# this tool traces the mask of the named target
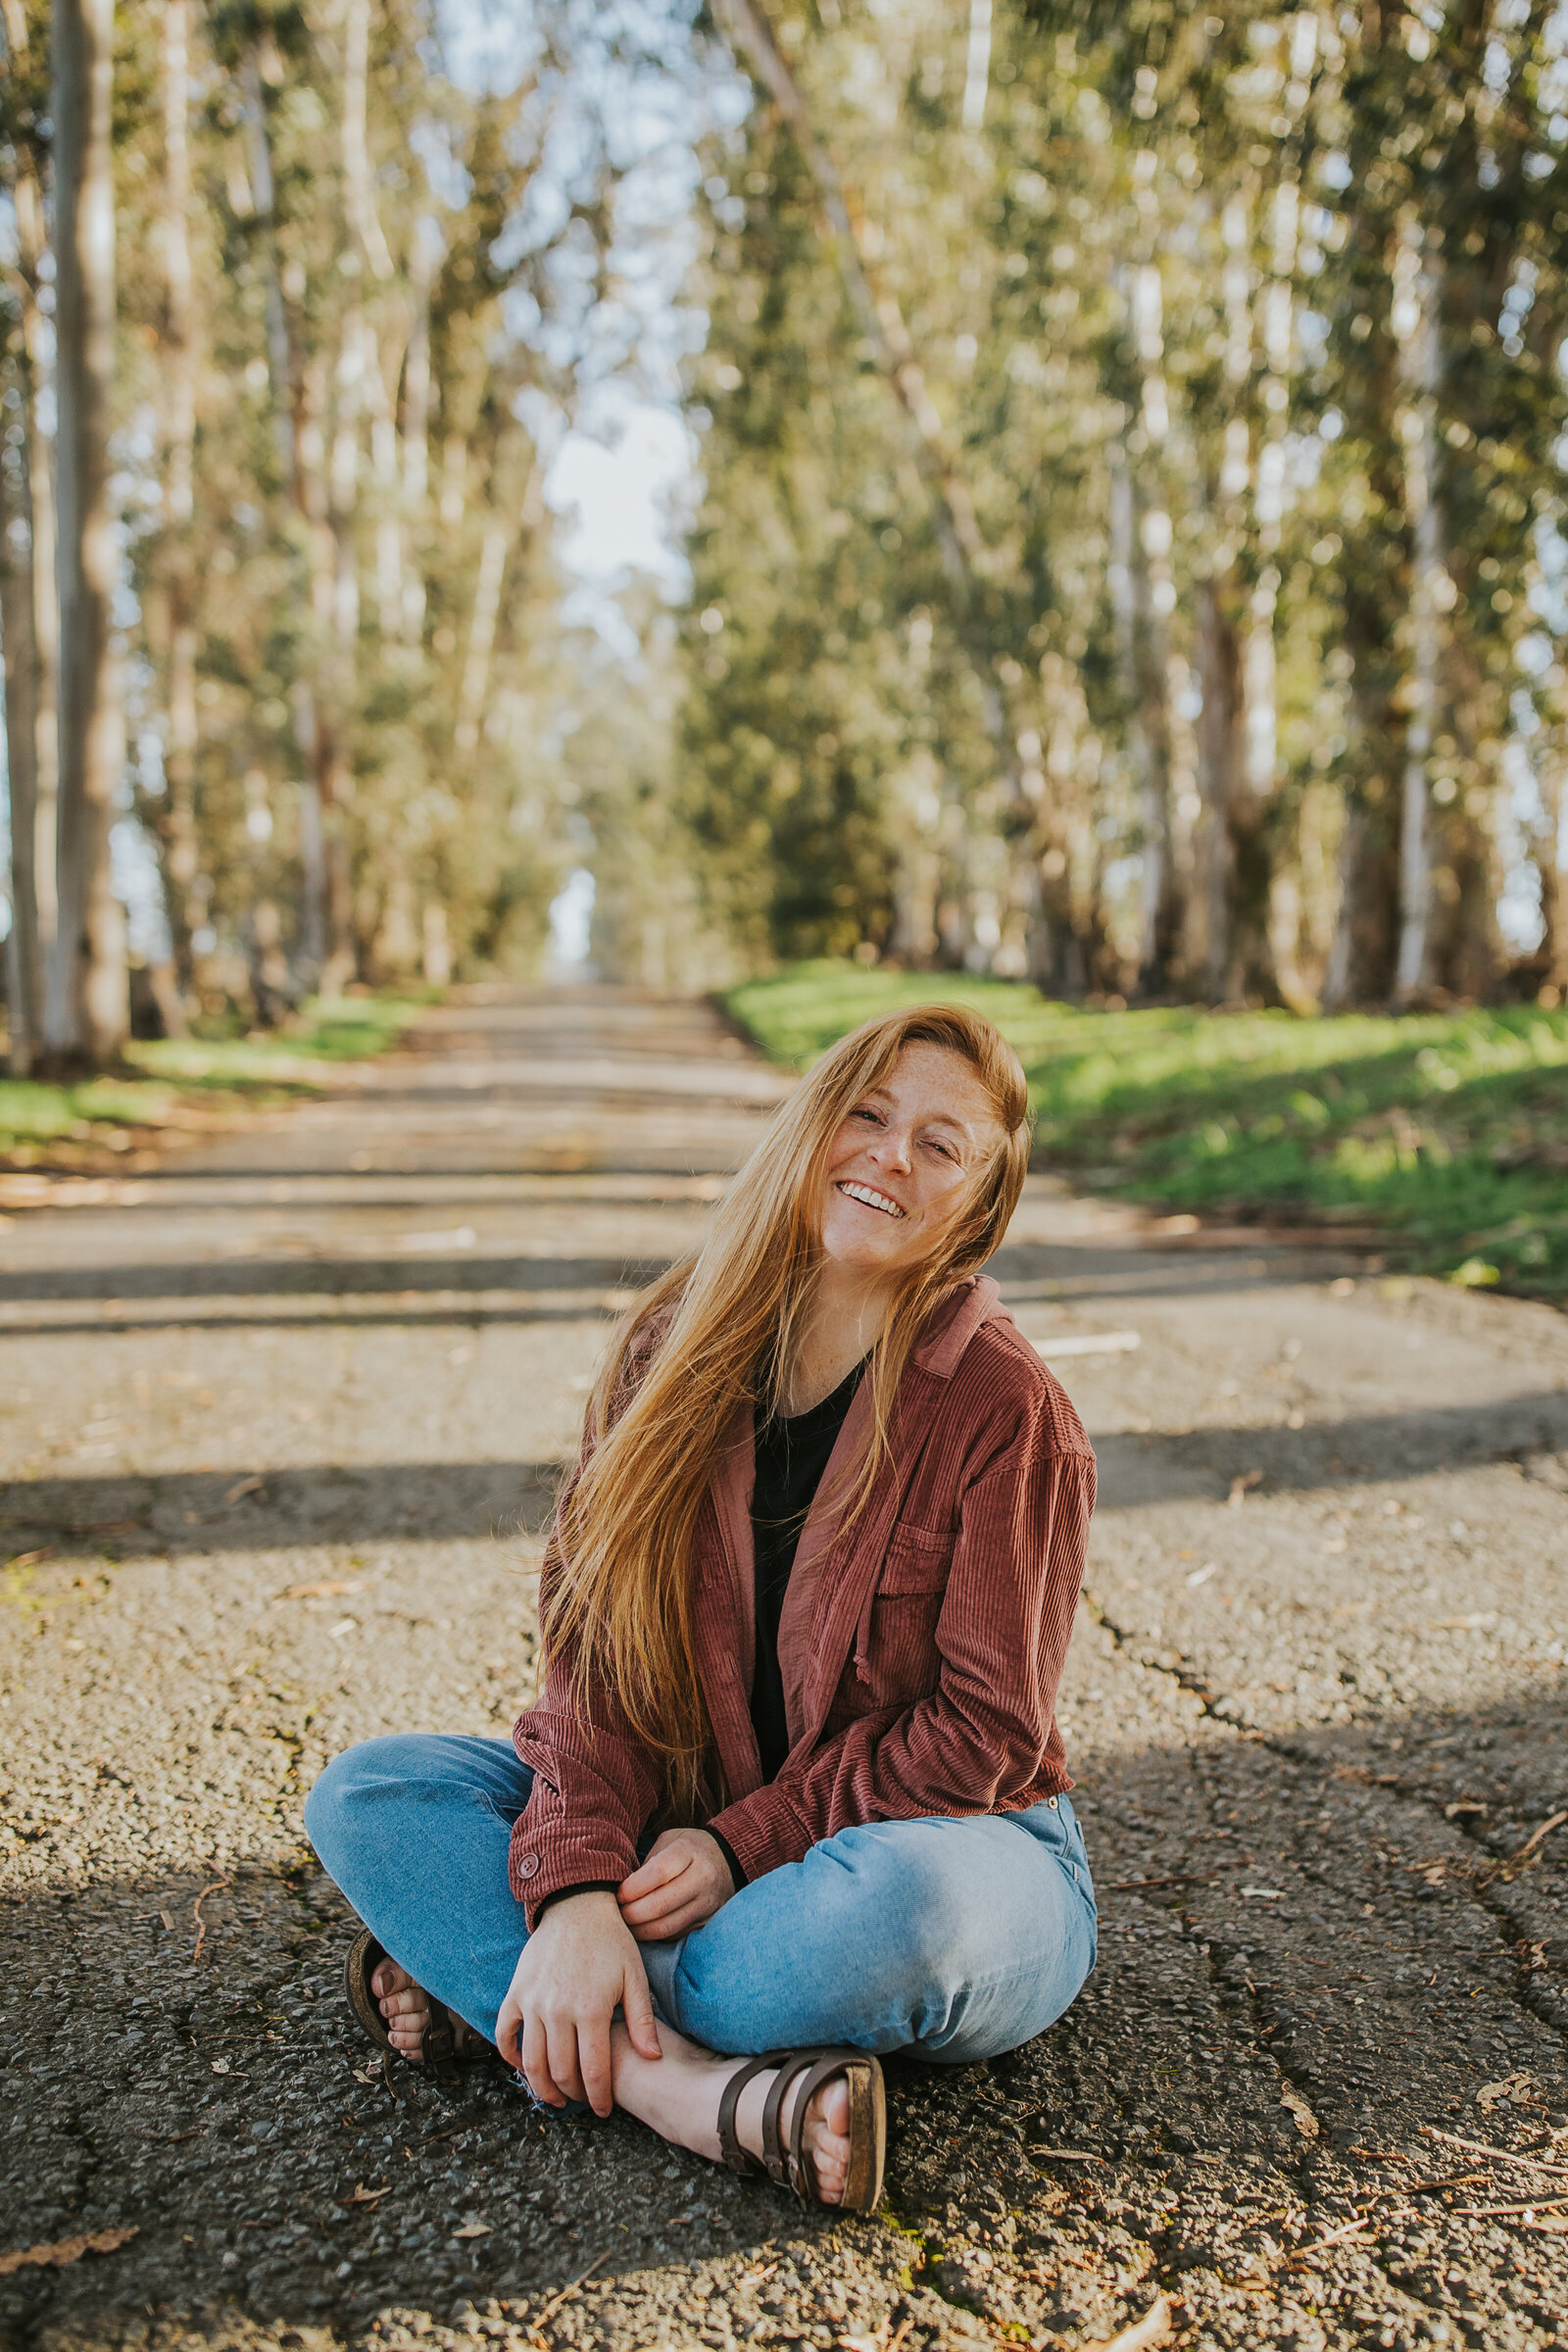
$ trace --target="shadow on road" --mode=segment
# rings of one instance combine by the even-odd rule
[[[1391,2149],[1398,2187],[1477,2170],[1432,2132],[1494,2142],[1534,2133],[1561,2103],[1559,1994],[1531,1938],[1563,1871],[1550,1846],[1510,1864],[1511,1817],[1562,1745],[1560,1698],[1502,1710],[1438,1713],[1250,1742],[1151,1747],[1089,1761],[1080,1798],[1102,1902],[1101,1964],[1078,2002],[1051,2032],[986,2068],[891,2067],[890,2209],[924,2248],[905,2290],[923,2327],[949,2325],[969,2217],[978,2232],[1014,2214],[1020,2249],[1034,2232],[1063,2283],[1034,2313],[1049,2329],[1104,2333],[1115,2284],[1098,2251],[1107,2210],[1156,2251],[1149,2282],[1179,2290],[1191,2270],[1240,2267],[1223,2249],[1250,2204],[1341,2196]],[[384,2076],[339,1999],[337,1974],[350,1921],[318,1872],[221,1867],[28,1893],[1,1911],[0,2007],[32,2062],[12,2078],[2,2197],[14,2245],[121,2227],[138,2234],[112,2257],[0,2281],[0,2329],[8,2342],[90,2343],[133,2321],[139,2342],[232,2343],[234,2321],[355,2331],[391,2307],[455,2323],[466,2303],[552,2296],[594,2266],[589,2341],[614,2340],[618,2293],[646,2311],[662,2278],[687,2292],[694,2263],[815,2236],[831,2225],[772,2190],[673,2152],[625,2118],[604,2126],[543,2123],[493,2065],[446,2092],[399,2069]],[[1452,2258],[1465,2250],[1466,2223],[1452,2192],[1422,2210]],[[1359,2277],[1353,2242],[1317,2257],[1331,2292]],[[874,2224],[845,2230],[835,2263],[875,2256]],[[1551,2243],[1519,2241],[1533,2268],[1555,2261]],[[1467,2265],[1466,2293],[1491,2294]]]
[[[158,1551],[251,1549],[385,1540],[458,1540],[540,1533],[549,1522],[562,1464],[473,1463],[305,1468],[257,1472],[182,1472],[134,1477],[46,1479],[0,1488],[0,1526],[9,1542],[74,1540],[123,1552],[140,1547]]]
[[[214,1550],[386,1539],[438,1540],[540,1532],[547,1523],[563,1465],[559,1463],[425,1463],[45,1478],[0,1486],[0,1531],[31,1541],[70,1539],[166,1550]],[[1113,1434],[1097,1439],[1102,1511],[1162,1501],[1224,1498],[1236,1480],[1260,1472],[1258,1494],[1435,1473],[1490,1460],[1516,1460],[1553,1486],[1568,1485],[1568,1393],[1547,1391],[1491,1403],[1318,1422],[1300,1430],[1201,1428],[1188,1433]]]

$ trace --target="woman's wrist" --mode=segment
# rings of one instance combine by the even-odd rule
[[[617,1890],[613,1882],[586,1882],[561,1887],[544,1896],[534,1909],[534,1933],[547,1914],[558,1906],[586,1895],[605,1894],[614,1897]]]

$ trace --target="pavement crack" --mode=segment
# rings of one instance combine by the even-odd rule
[[[1163,1676],[1198,1700],[1201,1714],[1210,1720],[1224,1721],[1212,1715],[1213,1693],[1210,1680],[1196,1674],[1183,1659],[1172,1660],[1151,1653],[1139,1638],[1117,1624],[1110,1616],[1099,1596],[1086,1587],[1083,1593],[1084,1602],[1093,1620],[1108,1634],[1115,1648],[1145,1670]]]

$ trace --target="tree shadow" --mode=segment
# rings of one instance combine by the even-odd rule
[[[1078,1796],[1102,1902],[1100,1966],[1076,2003],[1048,2034],[986,2066],[953,2070],[892,2060],[889,2206],[910,2237],[886,2241],[669,2148],[634,2123],[541,2121],[497,2064],[471,2069],[451,2090],[379,2064],[339,1997],[339,1965],[352,1921],[315,1866],[101,1878],[82,1889],[31,1891],[6,1907],[0,1993],[11,2054],[4,2189],[8,2241],[19,2246],[110,2227],[138,2232],[115,2255],[0,2280],[0,2328],[11,2343],[95,2341],[120,2330],[227,2344],[236,2326],[362,2330],[376,2312],[430,2313],[442,2325],[493,2299],[532,2311],[593,2268],[593,2297],[727,2255],[835,2236],[836,2259],[913,2265],[906,2307],[941,2331],[956,2302],[1064,2331],[1103,2332],[1103,2227],[1113,2222],[1155,2250],[1144,2294],[1215,2265],[1238,2205],[1346,2197],[1391,2150],[1400,2190],[1474,2165],[1430,2132],[1502,2143],[1536,2132],[1562,2101],[1562,1857],[1544,1840],[1523,1862],[1506,1860],[1561,1755],[1568,1709],[1558,1694],[1474,1714],[1436,1710],[1250,1741],[1222,1731],[1089,1755]],[[1516,2256],[1491,2250],[1448,2196],[1422,2209],[1480,2293]],[[1323,2254],[1317,2267],[1355,2284],[1358,2248]]]
[[[427,1463],[44,1477],[0,1485],[0,1526],[17,1547],[65,1540],[130,1550],[139,1544],[162,1551],[266,1548],[384,1540],[436,1541],[542,1531],[550,1516],[563,1463]],[[1263,1494],[1443,1472],[1487,1460],[1515,1460],[1557,1485],[1559,1457],[1568,1457],[1568,1393],[1546,1390],[1497,1401],[1317,1422],[1299,1430],[1201,1428],[1186,1433],[1112,1434],[1097,1440],[1102,1510],[1141,1507],[1157,1501],[1224,1498],[1243,1478]]]

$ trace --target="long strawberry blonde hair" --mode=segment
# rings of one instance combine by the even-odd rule
[[[697,1519],[743,1406],[769,1409],[779,1401],[819,1253],[818,1226],[828,1153],[844,1120],[912,1044],[945,1048],[966,1060],[990,1099],[1002,1131],[929,1257],[908,1269],[870,1357],[871,1432],[849,1492],[851,1515],[862,1507],[886,1455],[893,1399],[922,1327],[943,1296],[984,1264],[1001,1243],[1023,1186],[1030,1145],[1026,1081],[1016,1054],[990,1021],[957,1004],[898,1011],[863,1025],[831,1047],[783,1104],[717,1208],[705,1247],[653,1283],[615,1331],[589,1404],[588,1427],[597,1441],[562,1507],[541,1607],[546,1653],[569,1664],[577,1700],[587,1715],[594,1682],[607,1687],[634,1734],[662,1762],[665,1821],[690,1822],[719,1792],[694,1653],[692,1562]],[[642,1378],[630,1387],[631,1357],[647,1356]]]

